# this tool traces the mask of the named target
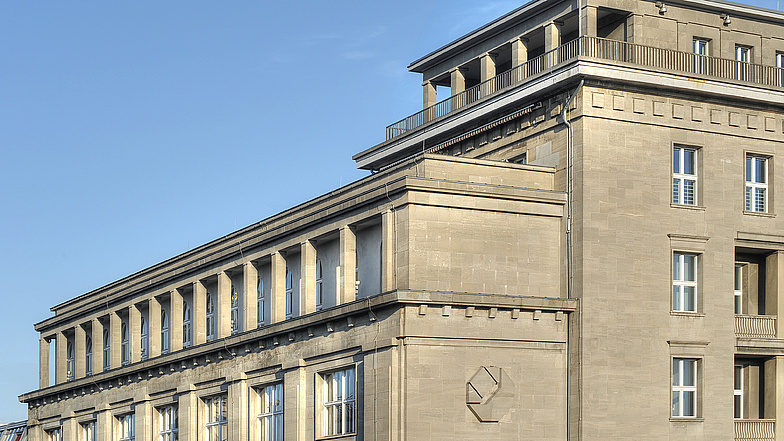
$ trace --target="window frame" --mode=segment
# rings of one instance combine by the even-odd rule
[[[149,357],[149,327],[147,321],[144,317],[140,317],[140,347],[141,351],[140,358],[142,360],[147,360]]]
[[[742,81],[748,81],[750,78],[750,66],[752,59],[752,53],[753,47],[745,45],[740,45],[736,44],[734,53],[735,61],[735,79]]]
[[[96,428],[96,422],[97,421],[93,420],[80,424],[80,441],[97,441]]]
[[[323,307],[323,273],[322,262],[320,258],[316,258],[316,294],[315,298],[316,306],[316,310],[321,310]]]
[[[672,281],[671,300],[671,307],[673,312],[680,313],[695,314],[699,312],[699,288],[700,266],[701,254],[695,252],[687,251],[673,250],[672,255],[672,266],[671,277]],[[693,258],[693,280],[686,280],[686,257]],[[686,288],[693,288],[693,299],[690,305],[686,305]],[[677,273],[679,266],[680,268],[680,274]],[[676,287],[679,293],[676,296]]]
[[[93,372],[93,344],[91,335],[85,335],[85,376],[91,376]]]
[[[62,435],[62,427],[56,427],[58,428],[48,429],[50,430],[45,430],[45,433],[47,441],[61,441],[63,440]]]
[[[110,332],[106,327],[103,331],[103,349],[102,347],[103,355],[103,371],[107,371],[111,369],[111,349]]]
[[[222,439],[223,430],[228,436],[228,394],[220,394],[212,396],[203,399],[205,414],[204,426],[205,432],[205,439],[209,440],[214,438],[210,436],[212,429],[217,428],[218,439]],[[217,402],[218,409],[218,416],[217,420],[214,420],[215,415],[212,411]]]
[[[355,434],[357,421],[356,415],[357,403],[357,384],[356,365],[341,369],[333,370],[320,374],[322,385],[322,392],[321,397],[323,417],[322,428],[323,436],[335,436]],[[331,411],[338,408],[337,412]],[[339,416],[340,422],[336,421]]]
[[[671,365],[672,370],[671,375],[671,417],[678,419],[694,419],[699,417],[699,372],[701,359],[690,357],[673,357]],[[677,403],[685,403],[684,397],[689,393],[692,393],[692,409],[686,411],[685,406],[680,405],[676,411],[676,393],[678,398]],[[686,362],[691,364],[690,370],[692,371],[693,385],[682,384],[686,381],[685,374],[686,370],[685,368]]]
[[[777,80],[777,86],[784,86],[784,51],[776,51],[775,56],[775,64],[778,71],[775,76]]]
[[[208,291],[205,297],[205,327],[206,341],[212,341],[216,339],[215,306],[212,298],[212,294]]]
[[[756,153],[746,152],[744,158],[744,212],[766,214],[771,213],[770,208],[771,196],[770,192],[771,184],[770,180],[771,174],[771,162],[772,156]],[[758,179],[756,161],[763,161],[764,176],[764,182],[754,182]],[[757,192],[762,189],[762,209],[759,209],[757,201]]]
[[[75,378],[75,348],[74,342],[70,339],[66,338],[66,381],[73,381]]]
[[[183,348],[188,348],[193,345],[192,326],[192,314],[190,306],[187,302],[183,302]]]
[[[743,365],[736,363],[734,366],[734,376],[733,374],[734,386],[733,388],[734,392],[734,419],[744,419],[744,390],[745,374],[746,372]]]
[[[285,428],[283,419],[284,411],[284,398],[283,383],[278,382],[257,388],[257,432],[256,437],[257,441],[283,441]],[[274,400],[276,404],[270,405]]]
[[[170,404],[172,405],[162,406],[157,408],[158,420],[158,425],[157,438],[161,441],[177,441],[179,434],[178,406],[175,404]]]
[[[286,268],[285,285],[285,319],[287,320],[293,318],[293,276],[289,268]]]
[[[168,354],[171,348],[170,335],[171,337],[170,329],[170,325],[169,316],[165,309],[161,308],[161,354]]]
[[[673,179],[671,203],[676,205],[693,206],[699,206],[700,202],[699,194],[700,190],[699,179],[700,172],[699,161],[700,148],[695,146],[690,146],[675,144],[672,148],[672,179]],[[685,167],[687,155],[687,151],[692,153],[692,169],[693,173],[686,173]],[[686,195],[687,191],[687,182],[692,182],[691,195],[691,202],[688,201]]]
[[[259,274],[257,277],[257,327],[262,327],[265,323],[265,301],[264,280]]]
[[[130,349],[129,332],[127,323],[123,322],[121,325],[121,366],[130,365]]]
[[[700,37],[693,37],[692,50],[692,58],[693,62],[692,71],[697,74],[708,74],[708,57],[710,57],[710,46],[712,40]]]
[[[734,267],[734,315],[743,315],[743,306],[744,294],[743,290],[744,284],[743,269],[748,264],[741,262],[736,261]]]
[[[231,284],[230,292],[231,290],[230,307],[231,331],[231,335],[237,335],[240,331],[241,320],[240,315],[240,297],[235,286],[232,282]]]
[[[135,413],[128,413],[117,417],[118,427],[118,437],[119,441],[135,441]]]

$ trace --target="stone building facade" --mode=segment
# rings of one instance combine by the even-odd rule
[[[784,13],[715,0],[535,0],[413,62],[408,68],[423,75],[423,110],[387,127],[387,140],[354,156],[358,167],[374,171],[366,178],[53,308],[55,315],[35,325],[41,336],[40,388],[19,398],[29,406],[29,440],[465,440],[488,439],[565,440],[647,439],[784,440],[784,333],[777,321],[777,310],[784,307],[784,228],[775,204],[784,136]],[[56,384],[48,384],[52,364]]]

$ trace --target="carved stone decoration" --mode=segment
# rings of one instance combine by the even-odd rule
[[[502,368],[490,366],[483,366],[473,375],[466,385],[466,403],[468,407],[480,422],[498,422],[509,410],[513,406],[515,389],[513,380],[504,372]]]

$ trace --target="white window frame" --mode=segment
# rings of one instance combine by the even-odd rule
[[[699,264],[700,254],[690,252],[674,251],[672,261],[672,305],[673,311],[678,312],[696,313],[698,310],[698,296]],[[693,259],[693,280],[689,279],[685,271],[686,263],[688,259]],[[690,288],[693,289],[692,302],[688,302],[685,294]]]
[[[751,153],[747,153],[745,159],[745,211],[749,212],[764,213],[768,213],[768,203],[769,197],[768,184],[770,174],[769,171],[769,163],[770,157]],[[762,169],[765,177],[758,176],[756,165],[760,162],[763,164]],[[760,192],[762,196],[760,201],[758,198]]]
[[[746,264],[736,262],[734,268],[734,306],[735,314],[739,315],[743,314],[743,269]]]
[[[96,422],[95,420],[80,424],[80,429],[81,434],[80,439],[82,441],[97,441],[96,432]]]
[[[700,74],[708,74],[708,66],[709,48],[710,40],[707,39],[694,37],[692,50],[693,54],[693,72]]]
[[[92,339],[90,335],[85,335],[85,375],[88,376],[92,375],[93,369],[93,344]]]
[[[129,332],[127,323],[121,323],[121,365],[126,365],[130,364],[130,349]]]
[[[141,352],[141,360],[147,360],[149,356],[149,329],[147,321],[144,317],[141,317],[140,322],[141,336],[140,340]]]
[[[777,72],[776,76],[777,80],[777,86],[784,86],[784,52],[777,51],[775,57]]]
[[[350,434],[356,432],[356,370],[354,366],[346,369],[334,371],[322,374],[323,388],[324,436],[330,436]]]
[[[62,441],[62,428],[56,428],[54,429],[46,430],[45,432],[47,437],[47,441]]]
[[[205,407],[205,435],[207,440],[219,439],[223,439],[227,438],[228,432],[228,398],[227,394],[207,397],[204,401]]]
[[[321,259],[317,258],[316,263],[316,309],[318,310],[322,309],[323,305],[323,271]]]
[[[103,349],[102,347],[103,354],[103,370],[108,371],[111,367],[111,347],[110,334],[108,329],[103,329]]]
[[[672,369],[672,405],[671,414],[673,418],[696,418],[698,411],[698,369],[699,359],[691,358],[673,358]],[[687,409],[684,405],[685,397],[690,395],[692,396],[691,407]],[[691,385],[688,380],[687,371],[691,371]]]
[[[158,429],[159,441],[178,441],[178,405],[171,405],[158,408],[158,414],[159,420]]]
[[[73,381],[75,378],[75,352],[74,343],[69,339],[67,339],[66,344],[66,377],[67,381]]]
[[[291,319],[293,316],[293,277],[291,271],[286,267],[285,286],[285,319]]]
[[[699,149],[677,145],[673,147],[673,192],[672,203],[682,205],[698,205],[698,155]],[[692,169],[693,173],[686,173],[685,167],[686,159],[691,154],[692,162]]]
[[[284,406],[283,395],[283,383],[276,383],[257,390],[257,404],[258,408],[257,423],[257,441],[283,441],[284,428],[283,419]]]
[[[262,277],[258,275],[257,280],[257,326],[260,327],[265,324],[264,315],[265,317],[265,302],[264,281]]]
[[[135,416],[132,412],[128,414],[122,415],[117,417],[118,423],[118,429],[119,441],[135,441]]]
[[[231,308],[230,312],[231,316],[231,335],[237,335],[240,331],[241,320],[240,319],[240,297],[238,293],[234,284],[232,282],[231,287]]]
[[[734,367],[734,414],[735,419],[744,419],[744,391],[745,371],[743,365],[739,364],[735,364]]]
[[[190,306],[184,301],[183,312],[183,347],[186,348],[191,347],[193,343],[192,336],[192,315]]]
[[[161,354],[168,354],[170,351],[170,325],[169,316],[163,308],[161,311]]]
[[[735,45],[736,76],[736,80],[749,81],[750,66],[752,53],[752,47],[741,45]]]
[[[206,341],[212,341],[216,338],[215,307],[212,297],[212,294],[208,291],[205,298],[206,311],[205,316],[205,323]]]

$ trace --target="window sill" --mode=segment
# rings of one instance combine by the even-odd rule
[[[672,203],[670,204],[671,208],[683,209],[695,211],[705,211],[706,207],[705,206],[697,205],[692,205],[680,204]]]
[[[704,422],[704,418],[700,417],[670,417],[670,422],[685,423],[700,423]]]
[[[758,212],[748,211],[744,210],[743,213],[745,215],[761,217],[768,218],[774,218],[777,216],[776,215],[772,213],[762,212]]]
[[[693,317],[698,318],[705,317],[704,313],[697,312],[675,311],[670,311],[670,315],[672,316],[683,317]]]

